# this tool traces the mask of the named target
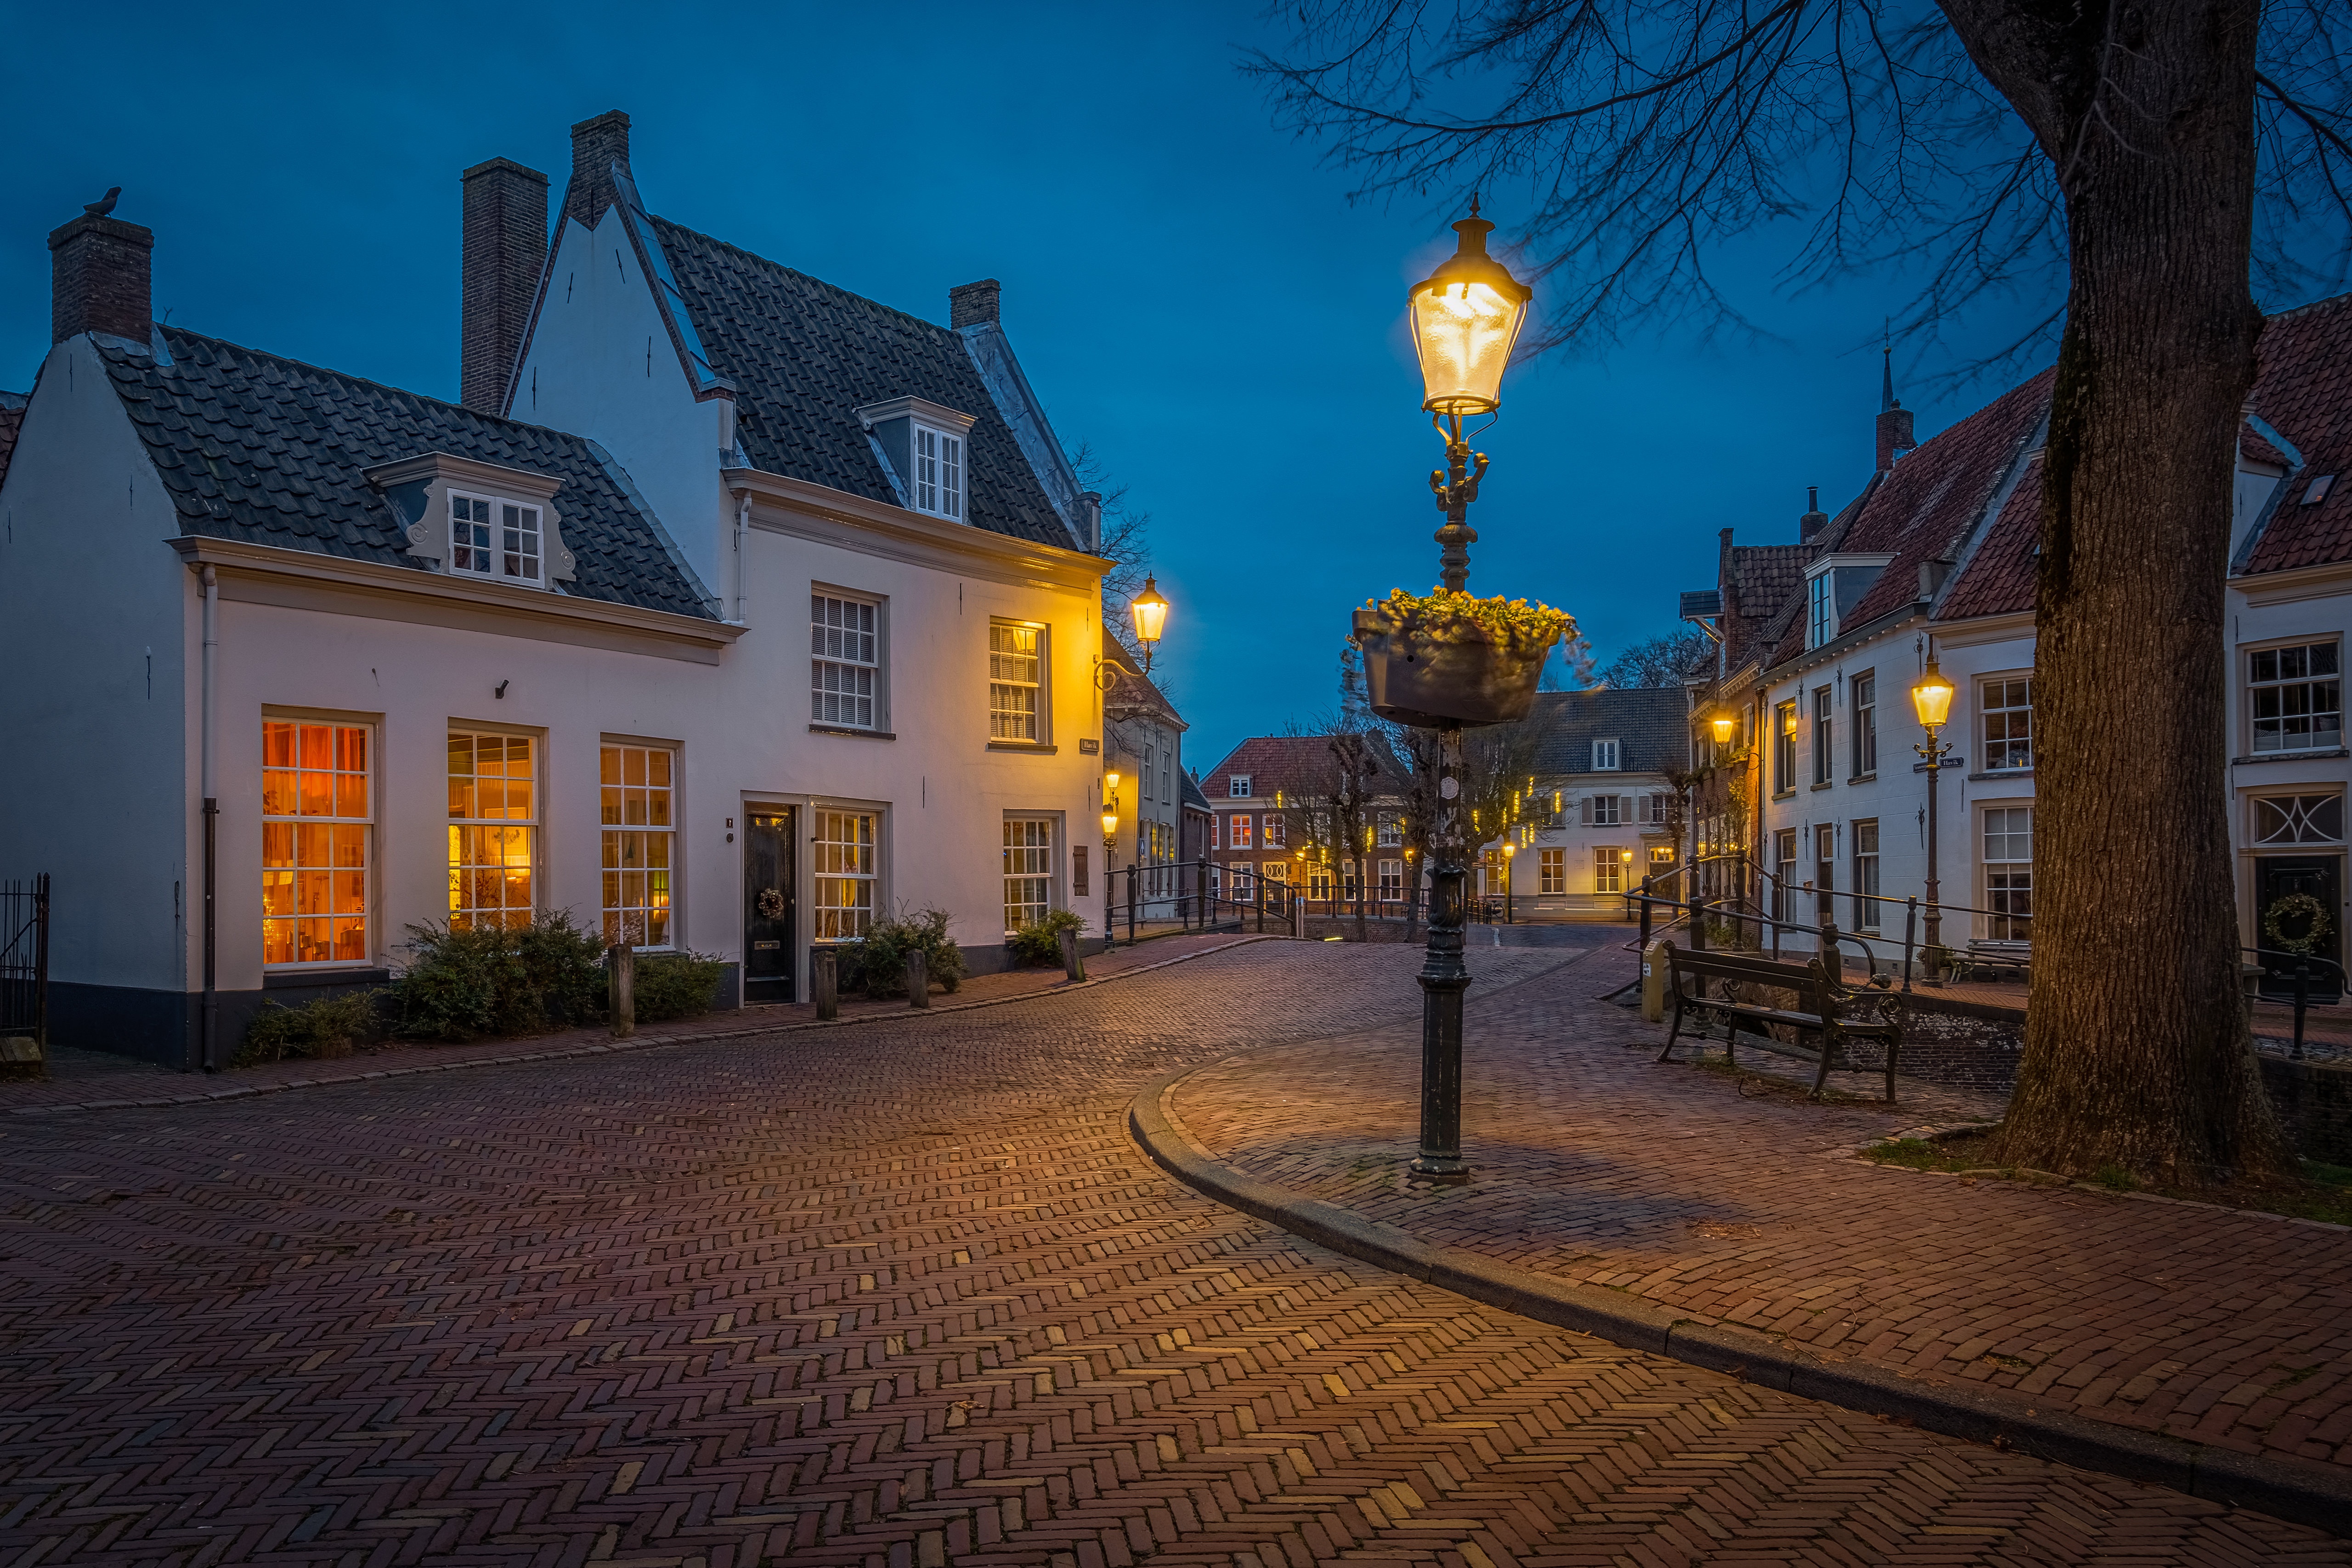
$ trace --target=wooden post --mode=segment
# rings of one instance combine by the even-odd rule
[[[919,948],[908,953],[906,959],[906,975],[910,1008],[927,1009],[929,1006],[927,955]]]
[[[607,953],[609,1019],[611,1034],[615,1039],[627,1039],[635,1033],[634,979],[634,953],[632,945],[623,943],[609,948]]]
[[[814,998],[818,1020],[830,1021],[839,1017],[838,955],[829,947],[819,947],[811,954]]]
[[[1080,948],[1078,932],[1074,927],[1066,927],[1058,933],[1058,942],[1067,981],[1081,982],[1087,978],[1083,957]]]

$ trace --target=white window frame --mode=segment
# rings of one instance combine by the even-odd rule
[[[1002,873],[1006,935],[1012,935],[1028,922],[1016,921],[1016,912],[1037,911],[1036,921],[1041,921],[1058,905],[1055,898],[1058,822],[1052,814],[1042,812],[1006,812],[1003,828]]]
[[[1876,932],[1882,929],[1881,905],[1876,897],[1880,893],[1881,858],[1879,822],[1876,819],[1855,820],[1851,825],[1853,902],[1855,905],[1854,928],[1860,931]]]
[[[513,582],[541,588],[547,586],[549,531],[544,507],[540,502],[452,487],[446,492],[450,547],[447,569],[450,575]],[[487,518],[458,520],[459,503],[485,507]],[[460,528],[481,528],[487,543],[478,544],[468,536],[461,543]]]
[[[2030,673],[1983,677],[1976,684],[1979,715],[1978,727],[1984,747],[1983,772],[2025,772],[2033,770],[2032,704],[2032,677]],[[2010,702],[2012,687],[2022,687],[2024,702]],[[2023,715],[2023,735],[2017,734],[2014,716]],[[1993,731],[1998,715],[2003,734],[1996,739]],[[2022,747],[2022,761],[2017,759]]]
[[[608,947],[625,941],[640,951],[672,951],[677,946],[678,797],[680,783],[677,748],[665,744],[611,739],[600,741],[600,893],[603,938]],[[642,763],[642,782],[629,782],[632,755]],[[635,890],[628,883],[632,873],[643,879]],[[652,928],[657,917],[662,929],[656,941]]]
[[[1229,789],[1228,799],[1247,799],[1253,796],[1253,775],[1231,775],[1228,779]]]
[[[2032,913],[2032,845],[2034,807],[2032,802],[1989,802],[1979,807],[1976,827],[1982,908],[2007,911],[2022,894],[2023,914],[2007,912],[1977,916],[1985,927],[1985,937],[1996,940],[2030,939]],[[2014,849],[2017,814],[2023,814],[2027,858],[1992,858],[1995,813],[2000,813],[2001,848]],[[2023,882],[2016,881],[2021,866]]]
[[[919,422],[911,422],[909,495],[914,511],[959,522],[965,518],[968,485],[966,435]]]
[[[820,946],[861,939],[872,923],[879,904],[881,813],[876,810],[819,804],[812,808],[810,835],[812,874],[812,941]],[[828,893],[841,895],[828,902]]]
[[[2277,755],[2340,749],[2345,746],[2341,639],[2330,637],[2311,637],[2246,650],[2245,687],[2250,750],[2255,755]],[[2334,673],[2257,680],[2256,672],[2261,658],[2326,648],[2335,667]],[[2287,715],[2284,710],[2266,720],[2258,713],[2263,694],[2292,692],[2299,687],[2305,693],[2305,707],[2301,715]],[[2323,710],[2315,706],[2320,687],[2333,687],[2334,707]],[[2300,719],[2307,727],[2300,739],[2287,733],[2286,726]],[[2334,729],[2323,732],[2316,722],[2325,713],[2335,719]],[[2266,722],[2277,727],[2266,745],[2262,727]]]
[[[1621,894],[1624,892],[1622,846],[1593,846],[1594,895]]]
[[[992,616],[988,624],[989,745],[1008,747],[1043,747],[1050,743],[1050,706],[1048,684],[1050,640],[1048,626],[1041,622]],[[1015,645],[999,649],[999,633],[1013,637],[1024,632],[1034,635],[1034,647],[1025,652]],[[1026,712],[1004,700],[1025,691],[1031,706]],[[1020,679],[1019,661],[1034,661],[1034,679]],[[1148,770],[1140,791],[1148,799]],[[1025,718],[1028,734],[1016,733]]]
[[[884,602],[878,598],[814,583],[811,588],[812,724],[821,728],[881,733],[887,729],[884,674]],[[840,622],[828,621],[829,604],[845,612]],[[829,672],[841,684],[829,690],[826,685]],[[870,626],[853,623],[870,617]],[[865,618],[848,613],[857,610],[866,612]]]
[[[1258,847],[1255,841],[1255,819],[1252,813],[1239,813],[1231,815],[1228,834],[1228,850],[1253,850]]]
[[[1592,768],[1594,771],[1620,771],[1622,752],[1620,740],[1616,738],[1597,739],[1592,741]]]
[[[1564,848],[1543,848],[1538,850],[1538,896],[1560,896],[1566,894],[1566,852]]]
[[[2345,842],[2345,795],[2342,788],[2315,789],[2306,788],[2292,793],[2265,794],[2249,797],[2248,844],[2268,849],[2310,845],[2340,846]],[[2265,833],[2266,810],[2273,823]]]
[[[376,724],[364,718],[264,711],[263,721],[263,960],[266,972],[363,967],[373,962],[376,768],[378,738]],[[300,957],[300,929],[305,921],[327,922],[329,951],[332,951],[335,923],[352,918],[359,923],[361,952],[354,957]],[[327,767],[303,767],[300,749],[304,729],[326,729]],[[301,777],[305,773],[326,778],[328,811],[302,811]],[[269,766],[268,748],[270,726],[285,726],[289,731],[291,767],[281,768]],[[335,731],[358,731],[365,754],[360,769],[343,768]],[[313,913],[302,909],[304,873],[321,875],[328,907]],[[289,925],[296,956],[276,960],[269,958],[271,925]],[[289,855],[282,862],[273,863],[269,842],[273,827],[283,829]],[[356,912],[340,910],[347,883],[355,873],[360,886]],[[304,837],[326,853],[322,864],[304,864]],[[276,886],[286,889],[283,913],[273,913],[269,904]],[[352,800],[341,781],[356,778],[359,800]],[[345,858],[355,846],[360,859],[355,867]],[[356,816],[344,809],[354,803],[362,808]],[[324,830],[324,843],[316,841],[318,830]],[[291,808],[273,811],[272,804]]]
[[[1813,737],[1813,784],[1820,785],[1833,782],[1833,716],[1834,701],[1832,686],[1824,685],[1811,693]]]
[[[1825,570],[1810,578],[1807,584],[1808,601],[1808,650],[1818,648],[1836,636],[1836,623],[1834,585],[1832,572]]]
[[[1853,733],[1852,739],[1853,775],[1856,779],[1875,777],[1877,769],[1876,695],[1874,670],[1853,676],[1849,683]]]

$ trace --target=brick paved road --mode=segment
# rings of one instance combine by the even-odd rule
[[[1173,1107],[1201,1145],[1243,1170],[1452,1244],[1576,1281],[1620,1288],[1712,1321],[1742,1324],[1830,1354],[2064,1401],[2084,1416],[2247,1450],[2352,1465],[2352,1235],[2340,1228],[2211,1208],[1884,1169],[1847,1157],[1872,1138],[1924,1122],[1997,1113],[1999,1101],[1905,1081],[1901,1107],[1809,1105],[1780,1097],[1743,1098],[1735,1081],[1654,1059],[1664,1030],[1591,998],[1631,975],[1631,959],[1606,952],[1499,997],[1471,1040],[1464,1140],[1483,1177],[1474,1188],[1440,1195],[1396,1184],[1397,1151],[1410,1148],[1418,1034],[1392,1028],[1338,1049],[1312,1044],[1268,1050],[1185,1081]],[[1856,1073],[1832,1082],[1875,1099],[1883,1081]]]
[[[47,1563],[656,1564],[1215,1562],[1267,1568],[1326,1558],[1417,1563],[1782,1562],[2348,1562],[2345,1544],[2257,1516],[1869,1420],[1511,1318],[1294,1242],[1190,1194],[1147,1165],[1125,1135],[1127,1100],[1156,1071],[1410,1014],[1410,950],[1269,943],[1088,992],[895,1024],[320,1089],[215,1105],[19,1119],[0,1144],[0,1568]],[[1528,949],[1481,957],[1496,979],[1537,972],[1567,954]]]

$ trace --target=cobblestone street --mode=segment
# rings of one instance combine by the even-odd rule
[[[1129,1103],[1157,1074],[1229,1060],[1234,1115],[1271,1114],[1251,1065],[1309,1062],[1336,1103],[1383,1083],[1420,1009],[1412,947],[1265,941],[1070,992],[898,1020],[321,1086],[221,1103],[12,1116],[0,1124],[0,1565],[219,1563],[846,1564],[1401,1563],[2352,1563],[2347,1542],[2249,1511],[1933,1435],[1530,1322],[1325,1251],[1210,1202],[1152,1167],[1128,1134]],[[1568,1069],[1560,1038],[1586,1029],[1609,962],[1568,946],[1473,949],[1471,1075]],[[1579,1127],[1662,1144],[1720,1137],[1729,1081],[1668,1068],[1693,1110],[1612,1108],[1616,1073],[1559,1081]],[[1197,1134],[1297,1151],[1307,1128],[1357,1142],[1368,1187],[1397,1152],[1391,1128],[1361,1108],[1288,1107],[1259,1131],[1217,1124],[1213,1074],[1187,1086],[1182,1111]],[[1602,1252],[1647,1222],[1621,1187],[1565,1245]],[[1808,1170],[1885,1113],[1803,1111],[1818,1120]],[[1849,1210],[1856,1225],[1927,1200],[1929,1179],[1887,1172],[1884,1202]],[[1738,1232],[1757,1216],[1729,1203],[1674,1219]],[[1582,1062],[1632,1056],[1596,1038]]]

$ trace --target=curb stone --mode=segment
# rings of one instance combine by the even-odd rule
[[[618,1042],[594,1042],[569,1048],[479,1058],[462,1061],[425,1062],[331,1077],[295,1079],[268,1084],[225,1086],[167,1095],[8,1107],[11,1116],[37,1116],[106,1110],[154,1108],[218,1103],[301,1089],[328,1088],[429,1073],[636,1052],[667,1046],[735,1040],[936,1016],[1066,995],[1260,942],[1290,940],[1272,934],[1250,934],[1212,947],[1082,981],[1015,995],[897,1011],[867,1013],[850,1018],[776,1024],[683,1035],[646,1034]]]
[[[1830,1363],[1735,1325],[1709,1324],[1630,1293],[1570,1283],[1456,1248],[1434,1245],[1397,1227],[1255,1177],[1218,1161],[1173,1124],[1165,1103],[1178,1084],[1202,1068],[1164,1074],[1145,1086],[1129,1104],[1130,1133],[1146,1155],[1171,1176],[1221,1203],[1337,1252],[1532,1320],[1731,1375],[1741,1381],[2032,1457],[2164,1487],[2231,1507],[2243,1507],[2340,1536],[2352,1520],[2352,1471],[2308,1461],[2247,1454],[2132,1429],[2033,1404],[2007,1391],[1941,1385],[1859,1362]]]

